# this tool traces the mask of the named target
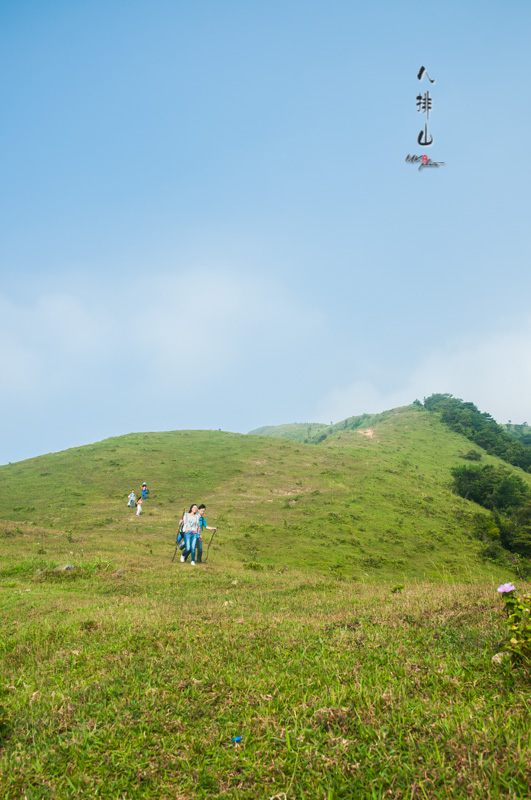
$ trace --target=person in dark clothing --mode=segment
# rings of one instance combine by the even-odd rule
[[[202,537],[202,530],[208,530],[217,531],[217,527],[208,526],[205,516],[206,510],[206,506],[202,503],[198,508],[200,519],[199,538],[197,544],[197,563],[202,563],[203,542]]]

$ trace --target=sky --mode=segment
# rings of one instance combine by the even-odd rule
[[[442,391],[472,402],[501,422],[531,422],[531,239],[529,188],[531,5],[527,0],[442,2],[326,0],[104,0],[0,0],[0,414],[0,465],[130,432],[185,429],[220,429],[243,433],[260,426],[297,422],[336,422],[352,414],[377,413]],[[424,155],[445,165],[421,170],[406,155]],[[425,147],[416,140],[426,123],[434,144]],[[416,104],[428,92],[432,103],[429,118]]]

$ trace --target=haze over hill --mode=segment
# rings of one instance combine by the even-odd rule
[[[213,431],[182,431],[132,434],[14,464],[0,467],[1,504],[6,531],[17,530],[12,557],[27,559],[30,570],[45,562],[50,541],[55,552],[74,558],[95,547],[120,564],[128,563],[127,540],[141,535],[150,551],[152,565],[167,566],[180,514],[192,502],[206,502],[208,523],[220,526],[210,557],[219,565],[238,564],[257,569],[302,569],[362,580],[405,577],[462,579],[480,575],[507,574],[507,569],[480,558],[482,543],[475,538],[475,519],[486,512],[455,494],[450,470],[470,448],[468,440],[444,426],[435,415],[413,405],[343,421],[333,426],[281,426],[292,441],[274,434],[253,436]],[[127,494],[146,479],[152,488],[140,519],[132,516],[126,505]],[[307,444],[296,439],[309,429],[315,443]],[[499,464],[498,459],[484,454],[483,463]]]

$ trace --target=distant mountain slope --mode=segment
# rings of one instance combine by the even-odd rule
[[[357,416],[349,417],[335,424],[327,425],[320,423],[296,423],[273,426],[266,426],[250,431],[248,435],[271,436],[309,444],[319,444],[338,431],[353,430],[361,430],[381,422],[397,411],[397,410],[383,412],[375,415],[365,414]]]
[[[300,442],[306,442],[323,431],[327,429],[327,426],[321,423],[293,423],[276,426],[266,426],[250,431],[248,435],[265,436],[283,438],[293,441]]]
[[[463,435],[490,454],[498,457],[505,461],[526,471],[531,468],[531,447],[521,441],[521,437],[516,438],[508,433],[505,426],[499,425],[487,412],[481,412],[473,403],[464,401],[449,394],[435,394],[424,399],[424,408],[439,415],[440,419],[454,431]]]
[[[501,426],[512,437],[519,441],[526,446],[531,446],[531,428],[529,427],[527,422],[520,424],[507,423]]]
[[[179,516],[193,502],[206,502],[208,524],[219,526],[209,563],[224,569],[243,567],[324,572],[348,579],[365,580],[427,578],[461,579],[491,575],[504,580],[509,569],[481,560],[482,543],[473,538],[474,518],[486,512],[453,493],[450,470],[470,448],[470,441],[444,427],[437,416],[413,405],[376,415],[353,418],[318,433],[327,433],[318,446],[271,436],[251,436],[212,431],[182,431],[135,434],[109,439],[95,444],[0,467],[0,511],[6,533],[0,540],[0,555],[23,560],[36,568],[58,559],[73,560],[95,550],[114,564],[128,563],[128,539],[142,537],[155,569],[168,569]],[[141,516],[137,519],[126,506],[127,495],[145,479],[152,489]],[[496,458],[485,455],[483,463],[499,463]]]

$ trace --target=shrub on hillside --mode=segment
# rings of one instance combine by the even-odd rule
[[[531,500],[531,491],[525,482],[516,475],[511,474],[505,469],[487,465],[482,467],[465,465],[452,468],[451,473],[454,479],[455,491],[463,497],[491,510],[505,511],[520,507]]]
[[[507,549],[520,554],[527,558],[531,558],[531,502],[527,502],[526,504],[514,509],[510,515],[502,516],[498,515],[496,522],[500,532],[500,536],[502,543]]]
[[[464,454],[460,456],[462,459],[472,461],[479,461],[483,458],[480,452],[476,450],[472,449],[471,449]]]
[[[531,466],[531,447],[523,444],[512,436],[487,413],[483,413],[472,403],[454,397],[450,394],[434,394],[428,398],[424,398],[424,406],[428,411],[440,413],[442,422],[446,424],[454,431],[464,436],[487,451],[490,455],[495,455],[507,462],[528,471]]]
[[[516,589],[511,582],[500,586],[497,591],[503,598],[507,615],[507,625],[510,638],[505,647],[510,653],[514,662],[528,669],[531,667],[531,595],[518,596]]]
[[[492,541],[485,544],[481,549],[479,553],[481,559],[485,561],[490,561],[498,564],[507,566],[508,562],[507,555],[507,551],[502,546],[500,542]]]
[[[476,515],[472,521],[472,532],[475,537],[486,543],[481,552],[482,557],[500,562],[500,544],[506,551],[531,560],[531,490],[517,475],[512,475],[505,470],[488,465],[483,467],[475,466],[460,466],[452,469],[455,491],[463,497],[491,510],[492,516]],[[526,567],[520,560],[521,568],[519,572],[521,578]]]

